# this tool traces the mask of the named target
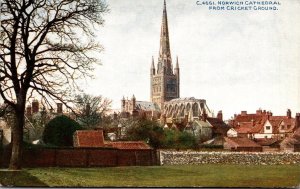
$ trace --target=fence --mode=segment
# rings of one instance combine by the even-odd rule
[[[141,150],[128,150],[112,149],[90,148],[67,148],[65,149],[28,149],[23,151],[23,157],[22,161],[23,167],[89,167],[97,167],[120,166],[144,166],[157,165],[159,161],[157,158],[156,151],[151,149]],[[7,167],[9,163],[10,155],[10,150],[2,150],[0,153],[0,167]]]

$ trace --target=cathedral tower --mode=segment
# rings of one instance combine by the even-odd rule
[[[150,72],[151,97],[151,101],[155,103],[162,109],[164,102],[171,100],[175,98],[179,98],[179,83],[180,79],[179,72],[179,67],[178,56],[176,62],[176,66],[174,70],[173,69],[170,47],[169,37],[168,24],[166,4],[165,0],[164,0],[164,4],[162,20],[160,40],[160,46],[157,66],[155,69],[154,59],[152,56],[152,60]]]

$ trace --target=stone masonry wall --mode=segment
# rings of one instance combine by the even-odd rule
[[[159,152],[160,160],[160,165],[172,165],[195,164],[230,164],[253,165],[265,165],[286,164],[300,164],[300,152],[286,153],[288,152],[275,152],[271,153],[259,152],[208,152],[186,151],[168,151],[162,150]]]

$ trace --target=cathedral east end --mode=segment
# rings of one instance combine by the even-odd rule
[[[121,109],[123,117],[134,116],[145,116],[151,119],[159,119],[161,123],[167,127],[188,127],[193,124],[194,120],[202,121],[205,126],[209,127],[208,124],[204,124],[209,117],[213,117],[213,114],[206,104],[206,101],[202,99],[188,98],[180,98],[180,70],[178,56],[176,59],[175,68],[173,65],[170,48],[170,47],[167,12],[165,1],[164,3],[161,29],[159,54],[156,66],[153,56],[150,69],[150,87],[151,91],[150,98],[151,102],[141,101],[136,100],[135,96],[129,99],[122,98],[121,103]],[[219,114],[223,114],[220,111]]]

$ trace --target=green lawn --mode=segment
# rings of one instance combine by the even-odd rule
[[[124,167],[102,168],[43,168],[25,169],[19,172],[14,172],[0,171],[0,183],[7,186],[54,186],[61,187],[65,186],[78,187],[93,187],[126,186],[161,186],[170,187],[183,186],[224,187],[291,187],[300,185],[300,165],[275,165],[253,166],[231,165],[186,165],[182,166],[164,166],[142,167]]]

